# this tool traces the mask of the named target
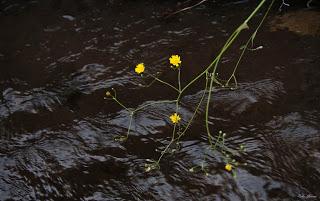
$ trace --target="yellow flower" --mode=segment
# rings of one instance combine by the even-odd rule
[[[180,116],[176,113],[175,113],[171,115],[170,118],[172,122],[172,123],[176,124],[177,122],[178,124],[181,119]]]
[[[225,169],[228,171],[231,171],[232,169],[232,165],[228,163],[225,165]]]
[[[181,64],[181,59],[179,55],[172,55],[169,59],[171,65],[172,63],[173,67],[178,68],[179,68],[179,67]]]
[[[138,74],[140,74],[144,72],[145,68],[144,63],[140,63],[136,65],[135,72]]]

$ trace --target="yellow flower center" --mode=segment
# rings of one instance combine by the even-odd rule
[[[144,72],[145,68],[144,63],[140,63],[136,65],[135,72],[138,74],[140,74]]]
[[[172,63],[173,67],[178,68],[179,68],[179,67],[181,64],[181,59],[179,55],[172,55],[169,59],[171,65]]]
[[[176,113],[172,114],[170,117],[170,121],[171,119],[172,123],[176,124],[179,123],[180,119],[181,120],[180,116]]]
[[[232,165],[228,163],[225,165],[225,169],[228,171],[231,171],[232,169]]]

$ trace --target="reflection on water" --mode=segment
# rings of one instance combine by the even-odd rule
[[[313,195],[320,199],[320,125],[319,58],[320,39],[311,35],[300,36],[288,31],[269,32],[266,25],[255,42],[264,47],[256,51],[249,51],[238,72],[239,88],[235,90],[214,90],[209,121],[213,130],[227,132],[226,145],[234,152],[243,143],[247,151],[234,157],[242,164],[237,170],[237,180],[224,170],[224,163],[221,153],[208,151],[207,137],[202,118],[197,118],[175,153],[166,155],[159,171],[145,173],[143,167],[146,159],[156,159],[170,140],[171,129],[168,117],[175,106],[171,104],[161,104],[146,108],[135,115],[131,134],[127,142],[114,142],[113,137],[126,133],[129,119],[127,113],[114,103],[103,99],[106,88],[115,88],[120,99],[130,107],[135,107],[153,100],[174,98],[174,91],[156,84],[149,88],[142,87],[145,81],[133,73],[133,66],[139,62],[144,62],[151,73],[159,72],[164,80],[174,81],[175,75],[171,73],[167,63],[168,56],[174,53],[182,54],[183,64],[182,76],[184,84],[209,63],[230,32],[254,7],[253,3],[243,1],[235,3],[207,2],[200,6],[169,18],[163,17],[184,5],[171,1],[160,2],[152,1],[67,1],[1,1],[0,6],[0,101],[0,200],[229,200],[295,200],[300,195]],[[182,98],[181,116],[189,119],[202,93],[202,87],[200,83]],[[190,168],[203,162],[208,166],[209,175],[188,172]],[[239,49],[235,48],[223,59],[222,73],[227,69]],[[233,8],[240,12],[229,12]],[[275,12],[269,19],[274,18]]]

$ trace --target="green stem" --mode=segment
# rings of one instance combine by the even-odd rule
[[[275,1],[276,0],[272,0],[272,1],[268,7],[268,8],[262,19],[257,27],[253,33],[247,41],[241,53],[233,71],[231,75],[228,80],[227,79],[226,85],[229,85],[229,82],[232,80],[230,79],[234,79],[236,85],[237,87],[237,81],[235,75],[236,72],[239,65],[250,42],[251,41],[252,43],[258,31],[262,25],[271,9]]]
[[[117,98],[113,96],[112,99],[117,102],[120,106],[129,112],[133,112],[125,106],[119,101],[118,100]]]
[[[212,147],[212,136],[210,132],[209,123],[208,124],[209,120],[208,121],[209,113],[209,108],[210,104],[211,96],[214,80],[214,76],[212,74],[211,76],[209,89],[207,102],[206,107],[205,118],[205,122],[208,138],[210,144]],[[217,57],[218,59],[214,67],[214,69],[216,69],[218,65],[220,57]]]
[[[167,151],[168,149],[174,141],[173,137],[170,142],[161,153],[160,157],[158,158],[157,163],[159,164],[162,158]]]
[[[204,91],[198,104],[196,107],[192,116],[188,122],[187,125],[181,134],[179,134],[179,135],[175,140],[175,141],[179,141],[180,139],[186,132],[190,126],[198,111],[204,99],[207,89],[208,83],[208,79],[206,79],[206,82],[205,86]]]
[[[178,70],[178,87],[180,93],[181,91],[181,70],[180,69],[181,65]]]
[[[177,125],[175,122],[173,129],[171,140],[170,142],[161,153],[160,157],[158,158],[157,163],[159,164],[162,158],[172,144],[175,140],[176,127]],[[176,108],[175,112],[178,114],[179,105],[179,101],[182,94],[180,92],[176,100]]]
[[[126,140],[128,138],[131,130],[132,123],[134,112],[131,112],[130,115],[130,117],[128,129],[126,137]]]
[[[264,4],[266,1],[267,0],[262,0],[259,4],[255,9],[245,21],[245,23],[248,23],[251,19],[260,9]],[[272,5],[274,1],[275,0],[273,0]]]
[[[212,62],[209,66],[196,77],[187,84],[181,91],[181,94],[195,82],[199,79],[217,62],[218,58],[222,56],[225,51],[227,50],[237,37],[239,34],[251,19],[260,9],[264,4],[266,1],[267,0],[262,0],[259,4],[250,15],[231,35],[223,47],[219,54]],[[216,67],[213,71],[213,76],[215,75],[216,69]]]
[[[222,137],[223,134],[221,133],[220,132],[213,147],[211,148],[214,150],[216,150],[216,148],[219,142],[221,137]]]
[[[146,74],[153,78],[157,81],[161,83],[170,87],[179,93],[180,91],[175,87],[167,82],[164,81],[150,74]]]

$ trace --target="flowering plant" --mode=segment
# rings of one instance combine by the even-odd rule
[[[272,0],[267,9],[259,24],[244,45],[242,46],[239,58],[232,72],[227,80],[220,80],[218,77],[217,70],[220,60],[224,54],[234,42],[242,31],[249,28],[248,23],[266,2],[266,0],[262,0],[244,22],[233,32],[212,62],[198,75],[184,86],[181,85],[181,78],[182,60],[180,56],[176,54],[169,57],[169,63],[171,68],[177,71],[177,87],[151,74],[147,73],[147,69],[144,63],[138,63],[133,70],[139,75],[146,74],[162,84],[168,86],[177,92],[177,98],[173,100],[164,100],[156,101],[141,106],[135,109],[130,109],[117,99],[115,90],[106,92],[106,98],[110,98],[117,103],[128,112],[130,118],[127,133],[114,139],[121,142],[127,140],[130,134],[132,123],[135,113],[151,105],[162,103],[175,103],[175,110],[168,118],[173,125],[171,141],[169,143],[164,149],[157,160],[152,160],[148,159],[145,165],[145,171],[150,171],[154,169],[160,168],[160,162],[164,155],[169,152],[170,146],[178,142],[185,134],[194,119],[206,97],[207,97],[205,105],[205,123],[210,149],[213,150],[219,149],[223,153],[225,162],[224,169],[229,172],[232,172],[235,177],[235,169],[239,164],[236,160],[231,158],[232,152],[225,145],[225,139],[226,133],[219,131],[215,137],[209,127],[209,123],[208,119],[209,115],[209,108],[213,87],[220,87],[226,89],[236,89],[238,85],[236,77],[236,72],[245,52],[248,49],[250,42],[253,46],[253,42],[259,29],[271,8],[275,0]],[[199,101],[194,110],[193,114],[190,119],[186,119],[179,112],[179,104],[184,93],[184,92],[196,82],[203,78],[205,79],[205,84],[203,92]],[[198,169],[208,174],[207,166],[206,168],[203,162],[200,166],[196,166],[189,169],[190,173]],[[176,129],[182,122],[186,125],[181,129]],[[245,150],[242,144],[239,149],[241,152]]]

